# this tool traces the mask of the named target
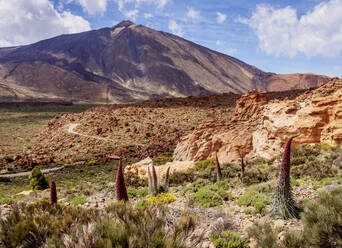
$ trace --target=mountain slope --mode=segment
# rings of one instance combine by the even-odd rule
[[[279,89],[283,90],[301,88],[315,87],[318,83],[328,81],[328,77],[316,75],[304,76],[281,75],[266,73],[235,58],[211,50],[171,34],[154,30],[140,25],[136,25],[128,21],[124,21],[114,27],[68,35],[63,35],[26,46],[0,49],[0,99],[11,100],[17,100],[30,98],[51,99],[61,99],[77,101],[112,103],[130,102],[155,97],[183,96],[192,95],[205,95],[226,92],[242,93],[255,89],[261,91]]]

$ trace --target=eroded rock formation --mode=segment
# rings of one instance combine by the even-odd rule
[[[270,158],[280,153],[283,144],[288,137],[295,134],[300,134],[294,144],[313,143],[326,143],[334,145],[342,143],[342,80],[336,79],[324,85],[313,91],[307,92],[292,100],[283,100],[285,101],[274,100],[267,103],[267,98],[266,93],[259,93],[253,90],[251,93],[243,95],[238,102],[231,121],[216,123],[208,123],[198,128],[182,139],[175,149],[175,158],[178,160],[191,160],[195,161],[205,159],[209,157],[213,157],[216,150],[221,162],[229,162],[238,158],[238,149],[246,154],[247,159],[260,156],[266,158]]]

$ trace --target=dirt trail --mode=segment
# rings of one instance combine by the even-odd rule
[[[29,172],[23,172],[11,174],[6,174],[0,175],[0,178],[9,178],[14,177],[29,176],[31,173],[31,171],[27,171]],[[64,168],[66,166],[62,166],[60,167],[48,169],[45,169],[41,170],[43,174],[44,173],[48,173],[60,170]]]
[[[79,133],[73,130],[80,124],[78,123],[70,123],[68,129],[68,133],[81,136],[86,137],[97,139],[101,140],[114,142],[114,140],[108,138],[97,136],[88,135]]]
[[[81,136],[95,139],[102,140],[109,142],[115,142],[117,145],[117,140],[112,139],[99,136],[88,135],[80,133],[79,133],[73,130],[79,125],[81,124],[77,123],[70,123],[68,127],[67,132],[70,134],[78,135]],[[125,142],[122,142],[123,145],[129,145],[144,146],[143,144],[133,143],[134,142],[129,143]]]

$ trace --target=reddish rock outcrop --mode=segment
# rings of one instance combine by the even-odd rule
[[[267,93],[265,92],[259,93],[258,91],[254,90],[253,91],[247,94],[242,95],[240,99],[237,101],[235,109],[232,117],[232,121],[246,121],[258,115],[262,109],[261,106],[267,104]]]
[[[191,160],[195,161],[204,159],[215,156],[215,151],[218,150],[218,155],[221,162],[229,162],[238,158],[238,149],[243,151],[246,155],[247,159],[260,156],[266,158],[270,158],[280,153],[282,146],[287,138],[295,134],[302,134],[295,140],[294,144],[313,143],[326,143],[334,145],[342,143],[342,80],[334,80],[313,91],[309,91],[292,100],[283,100],[285,101],[274,100],[267,103],[266,97],[266,93],[259,93],[255,91],[244,95],[238,101],[231,121],[215,124],[209,123],[198,128],[188,135],[182,138],[175,150],[175,155],[176,160]]]

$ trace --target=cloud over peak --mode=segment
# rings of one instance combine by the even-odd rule
[[[178,36],[181,36],[181,38],[184,34],[184,32],[183,32],[181,27],[176,21],[172,20],[170,20],[169,25],[169,30],[174,34]]]
[[[103,14],[106,10],[107,6],[107,1],[109,0],[77,0],[79,4],[83,7],[84,11],[92,15],[99,13],[99,14]]]
[[[225,23],[225,21],[227,17],[227,15],[219,12],[216,12],[217,18],[216,19],[217,23],[222,24],[224,21]]]
[[[200,20],[201,19],[200,12],[201,11],[198,11],[191,7],[188,7],[188,11],[186,15],[192,22],[196,22]]]

